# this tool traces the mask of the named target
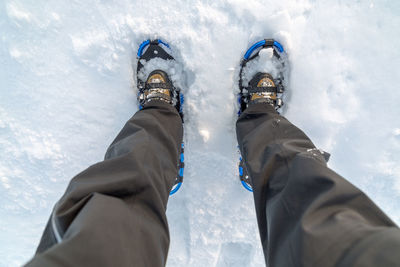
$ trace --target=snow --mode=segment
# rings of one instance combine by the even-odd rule
[[[267,48],[265,49],[260,49],[259,56],[248,62],[243,69],[242,80],[243,78],[243,86],[247,86],[252,78],[259,72],[263,72],[271,74],[275,78],[279,77],[279,74],[282,73],[283,77],[290,77],[289,72],[289,68],[288,64],[284,64],[287,60],[286,53],[282,53],[280,56],[281,58],[279,59],[273,56],[273,48]],[[288,84],[284,79],[284,84],[285,89],[289,89]],[[253,52],[254,55],[257,52]]]
[[[54,204],[64,191],[71,177],[102,158],[108,146],[124,124],[137,109],[133,63],[139,43],[150,37],[159,37],[169,42],[180,54],[186,72],[187,88],[182,88],[185,94],[185,181],[179,192],[170,198],[168,211],[171,239],[168,266],[264,266],[251,194],[242,188],[237,177],[237,154],[234,125],[236,117],[234,90],[241,56],[251,44],[266,37],[277,38],[286,48],[290,62],[289,88],[285,116],[307,133],[318,147],[331,153],[330,166],[364,191],[396,222],[400,224],[400,134],[398,78],[400,74],[400,2],[394,0],[300,1],[222,0],[165,1],[157,0],[89,0],[83,1],[5,0],[0,3],[0,193],[0,266],[18,266],[31,259]]]
[[[148,61],[142,59],[141,62],[144,67],[140,70],[138,74],[138,78],[142,81],[146,81],[148,77],[151,72],[158,69],[165,70],[169,78],[176,88],[185,88],[187,83],[186,81],[185,68],[181,62],[174,53],[168,52],[173,55],[176,60],[164,60],[160,58],[155,58]],[[170,49],[164,47],[167,51]],[[136,74],[136,69],[135,72]]]

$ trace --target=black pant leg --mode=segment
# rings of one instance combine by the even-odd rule
[[[305,134],[283,117],[276,113],[271,105],[255,104],[247,109],[239,118],[237,124],[237,137],[244,162],[253,184],[255,205],[261,239],[267,266],[400,266],[400,230],[365,194],[327,167],[324,158]]]
[[[36,254],[26,266],[165,266],[169,244],[169,231],[165,212],[169,194],[178,172],[178,161],[183,131],[181,119],[175,108],[163,102],[152,101],[142,110],[137,112],[127,123],[107,151],[105,160],[90,167],[72,179],[64,195],[56,205],[44,233]]]

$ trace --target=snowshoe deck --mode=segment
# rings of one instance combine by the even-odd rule
[[[145,89],[145,81],[139,78],[139,73],[146,63],[152,59],[156,58],[160,58],[166,60],[174,60],[174,57],[164,49],[164,47],[169,48],[169,44],[158,39],[156,40],[147,40],[143,42],[139,47],[137,54],[137,77],[138,95],[139,109],[142,109],[144,101],[140,97],[143,93]],[[170,192],[170,196],[174,194],[179,190],[182,185],[183,181],[184,167],[184,144],[182,140],[180,151],[180,157],[178,165],[178,173],[173,186]],[[182,108],[184,100],[183,93],[178,89],[174,88],[174,99],[175,97],[174,105],[179,113],[183,123],[183,112]]]
[[[248,86],[244,86],[243,77],[243,70],[249,62],[253,60],[259,56],[261,50],[267,48],[273,48],[273,56],[279,59],[282,57],[285,52],[283,46],[278,42],[272,39],[265,39],[254,44],[247,50],[241,61],[239,76],[239,89],[238,100],[239,106],[238,117],[247,108],[248,102],[248,93],[250,88]],[[242,157],[240,157],[238,166],[239,172],[239,178],[244,188],[252,193],[253,191],[251,180],[247,171]],[[283,102],[281,97],[285,90],[283,82],[284,80],[284,76],[282,72],[280,72],[277,77],[274,77],[276,88],[276,93],[279,97],[275,100],[275,105],[276,111],[283,106]],[[282,67],[284,67],[285,62],[281,60]]]

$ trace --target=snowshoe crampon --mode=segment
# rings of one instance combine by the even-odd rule
[[[159,39],[155,40],[147,40],[141,43],[138,50],[137,55],[137,77],[138,97],[137,95],[140,110],[142,109],[146,99],[145,100],[146,81],[145,79],[141,79],[139,74],[140,72],[150,60],[158,58],[164,60],[175,60],[170,52],[170,48],[169,44]],[[184,168],[184,144],[182,140],[180,151],[180,157],[178,165],[178,173],[173,186],[170,192],[170,196],[174,194],[182,187]],[[184,100],[184,96],[180,89],[173,86],[173,104],[177,110],[183,121],[183,113],[182,108]]]
[[[285,84],[284,79],[286,66],[285,66],[287,57],[283,47],[280,43],[272,39],[265,39],[254,44],[247,50],[241,61],[240,69],[239,74],[239,89],[238,100],[239,106],[238,117],[248,106],[250,97],[248,85],[244,83],[244,69],[248,66],[249,62],[253,61],[259,57],[260,53],[263,49],[273,49],[273,56],[278,63],[278,70],[280,70],[274,78],[275,87],[275,93],[277,97],[273,104],[274,104],[276,110],[278,111],[283,105],[282,97],[285,89]],[[242,184],[245,189],[253,193],[253,190],[251,180],[247,171],[244,163],[241,156],[238,165],[239,171],[239,177]]]

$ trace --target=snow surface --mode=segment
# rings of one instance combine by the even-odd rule
[[[282,73],[283,77],[290,77],[289,65],[284,63],[288,61],[286,53],[282,53],[279,59],[273,55],[274,51],[272,48],[265,48],[260,50],[259,51],[259,55],[255,58],[247,63],[243,68],[242,78],[243,80],[243,86],[247,86],[252,78],[259,72],[263,72],[271,74],[275,78],[279,77],[279,74]],[[289,89],[288,86],[287,80],[283,80],[285,89]],[[257,52],[253,52],[252,55],[253,55]]]
[[[169,78],[176,88],[184,88],[187,84],[187,80],[185,72],[185,68],[182,63],[178,59],[174,60],[164,60],[160,58],[154,58],[148,61],[142,59],[141,62],[143,64],[143,68],[139,72],[137,75],[141,81],[146,81],[148,78],[151,72],[158,69],[165,70]],[[167,51],[170,49],[164,47]],[[172,55],[174,53],[168,52]],[[173,57],[176,58],[176,56]]]
[[[168,266],[265,266],[255,218],[252,195],[241,187],[237,177],[237,158],[235,134],[235,98],[232,93],[236,88],[237,67],[244,52],[251,44],[266,37],[276,38],[286,47],[291,62],[290,97],[285,116],[307,133],[318,147],[331,152],[330,166],[370,195],[395,222],[400,223],[400,94],[398,83],[400,75],[400,2],[396,0],[269,1],[261,0],[202,1],[120,0],[2,0],[0,4],[0,224],[0,266],[15,266],[23,264],[32,256],[53,206],[64,191],[71,177],[95,162],[102,160],[107,147],[127,120],[137,109],[132,65],[139,43],[150,37],[162,37],[181,53],[187,76],[185,116],[186,164],[184,184],[180,191],[169,200],[168,211],[171,239]]]

